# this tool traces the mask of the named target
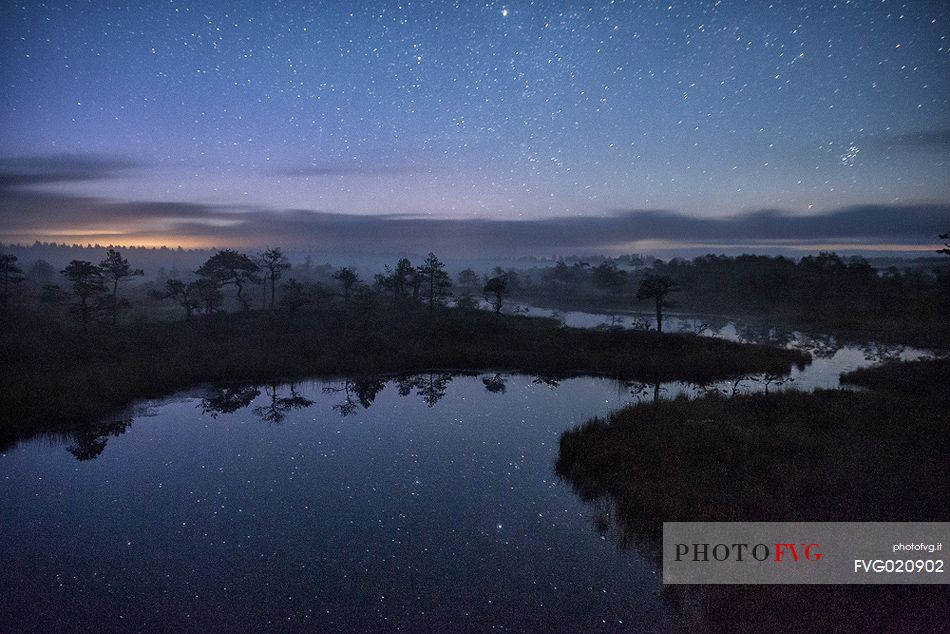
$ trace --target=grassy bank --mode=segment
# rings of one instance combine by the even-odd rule
[[[712,396],[690,401],[682,399],[637,405],[614,414],[609,420],[595,419],[562,435],[557,468],[586,498],[609,492],[627,513],[623,524],[646,534],[658,528],[658,521],[777,521],[792,518],[804,521],[869,521],[925,519],[937,512],[950,516],[950,464],[946,460],[950,439],[945,398],[906,398],[874,393],[823,391],[810,394],[791,391],[768,395],[756,394],[728,398]]]
[[[514,371],[564,377],[585,373],[651,381],[676,379],[704,381],[750,372],[787,372],[792,364],[808,362],[801,353],[762,346],[747,346],[690,335],[659,335],[643,332],[597,332],[560,327],[556,321],[445,309],[430,312],[423,309],[400,312],[376,310],[351,317],[339,309],[289,315],[260,312],[221,314],[185,322],[142,322],[116,327],[101,326],[85,333],[59,321],[23,314],[4,323],[0,352],[4,358],[0,404],[3,437],[8,439],[57,425],[82,423],[138,398],[156,397],[202,382],[290,379],[313,375],[380,374],[416,372],[432,368]]]
[[[891,361],[880,365],[855,370],[841,375],[841,383],[855,385],[875,390],[895,392],[908,395],[926,394],[936,386],[947,390],[950,385],[950,357],[940,359],[926,359],[910,362]]]
[[[561,436],[556,472],[601,511],[594,520],[600,530],[611,531],[622,546],[635,546],[657,558],[664,521],[950,521],[950,432],[944,363],[898,364],[860,373],[864,384],[917,385],[916,395],[876,392],[819,391],[813,394],[794,392],[664,401],[625,408],[607,420],[595,419]],[[707,586],[703,587],[668,587],[665,592],[688,630],[793,631],[935,631],[950,605],[947,593],[926,587]]]

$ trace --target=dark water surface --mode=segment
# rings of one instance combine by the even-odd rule
[[[136,407],[134,411],[82,432],[24,442],[0,456],[0,631],[279,631],[283,630],[456,631],[666,631],[670,617],[660,595],[660,570],[635,551],[623,552],[596,531],[595,511],[552,473],[561,432],[628,403],[713,389],[744,392],[765,390],[768,377],[752,376],[707,387],[676,383],[652,385],[583,377],[551,383],[520,375],[455,376],[438,372],[400,379],[360,379],[249,386],[203,387]],[[837,388],[839,372],[893,357],[918,358],[926,351],[892,346],[841,344],[830,338],[673,316],[668,330],[699,330],[733,339],[803,347],[814,354],[814,363],[792,373],[793,382],[768,384],[769,389]],[[570,325],[595,327],[610,317],[569,312],[561,317]],[[638,316],[621,317],[628,328]]]
[[[26,442],[0,456],[0,562],[0,631],[190,630],[349,629],[382,630],[663,629],[659,572],[637,554],[623,553],[593,530],[590,510],[552,472],[562,431],[618,406],[618,383],[602,379],[574,379],[552,387],[523,376],[507,377],[504,392],[486,390],[485,376],[419,378],[405,397],[395,382],[387,383],[367,410],[353,395],[347,407],[346,382],[310,382],[291,386],[264,387],[250,405],[228,414],[207,407],[220,393],[199,391],[151,403],[119,435]]]

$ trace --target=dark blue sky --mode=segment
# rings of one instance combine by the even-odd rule
[[[116,242],[198,244],[215,237],[188,233],[189,221],[222,229],[215,244],[249,242],[216,213],[213,223],[182,210],[141,213],[142,203],[183,203],[219,211],[277,213],[286,209],[348,214],[412,214],[444,219],[529,220],[653,209],[712,219],[766,208],[807,214],[857,205],[950,204],[950,11],[943,1],[927,2],[526,2],[156,2],[3,2],[0,143],[8,211],[29,196],[49,195],[58,207],[137,204],[124,221],[64,213],[30,223],[0,221],[0,240],[111,238]]]

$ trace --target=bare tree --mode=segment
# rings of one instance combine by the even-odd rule
[[[25,279],[22,271],[16,263],[18,259],[15,255],[9,254],[0,254],[0,293],[2,293],[2,305],[4,308],[8,306],[9,298],[13,291],[19,287]]]
[[[422,282],[422,290],[430,311],[433,311],[436,305],[442,305],[443,301],[450,295],[451,279],[445,269],[444,265],[431,251],[427,256],[422,266],[417,269]]]
[[[250,310],[250,303],[244,293],[246,285],[261,282],[257,274],[261,267],[245,254],[229,249],[225,249],[212,256],[196,271],[198,275],[212,282],[218,287],[226,285],[234,285],[237,290],[237,297],[244,311]]]
[[[348,312],[351,298],[354,288],[358,285],[360,281],[359,277],[355,271],[348,267],[342,267],[333,273],[332,277],[340,283],[343,291],[342,295],[344,300],[344,311]]]
[[[113,326],[116,323],[119,304],[117,295],[119,283],[123,280],[136,276],[142,276],[144,273],[142,269],[132,269],[127,259],[123,258],[119,252],[113,249],[108,249],[106,256],[100,263],[100,268],[106,281],[110,283],[112,288],[111,293],[111,314]]]
[[[665,300],[670,293],[680,291],[679,286],[668,277],[656,275],[650,275],[642,281],[636,296],[638,300],[651,299],[655,300],[655,305],[657,324],[657,332],[662,334],[662,308],[666,305]]]
[[[499,315],[502,309],[504,297],[507,292],[507,276],[503,274],[487,280],[483,289],[486,300],[492,304],[495,314]]]
[[[276,291],[276,281],[282,277],[284,271],[289,270],[291,266],[290,262],[282,252],[280,248],[271,248],[263,252],[260,257],[262,265],[267,272],[267,277],[270,283],[270,297],[268,309],[273,311],[275,303]]]
[[[414,278],[416,274],[416,270],[411,264],[410,260],[404,258],[400,258],[393,269],[386,265],[384,274],[377,274],[375,277],[376,285],[380,288],[391,293],[394,306],[399,306],[408,302]]]
[[[177,279],[170,279],[166,281],[164,290],[160,291],[151,291],[150,296],[156,299],[173,299],[186,310],[186,319],[190,319],[194,310],[198,309],[200,305],[196,284],[193,282],[189,284]]]
[[[101,269],[88,261],[74,260],[61,272],[71,284],[73,293],[79,299],[74,309],[78,312],[84,332],[88,330],[88,323],[93,311],[98,308],[97,299],[108,292],[103,282],[103,274]]]

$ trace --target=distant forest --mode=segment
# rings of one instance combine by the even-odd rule
[[[195,269],[209,257],[220,249],[215,248],[149,247],[91,243],[84,244],[45,242],[36,241],[31,244],[0,244],[0,252],[16,255],[21,263],[29,264],[40,259],[60,269],[73,260],[94,260],[108,249],[118,250],[134,261],[138,267],[144,269],[146,279],[161,272],[172,275],[176,271]],[[308,262],[338,262],[357,267],[367,274],[389,262],[405,257],[412,260],[423,259],[424,253],[350,253],[344,254],[305,250],[282,250],[296,266]],[[501,262],[518,269],[551,264],[562,258],[569,264],[580,261],[596,264],[609,257],[600,254],[574,255],[540,257],[524,256],[503,259],[491,258],[491,265]],[[446,262],[451,270],[459,270],[467,267],[480,268],[486,263],[486,258],[454,258]],[[617,257],[618,262],[636,263],[654,258],[634,254]]]
[[[556,308],[607,312],[647,310],[656,313],[653,328],[662,325],[662,312],[672,310],[727,315],[756,315],[798,323],[846,326],[875,324],[887,332],[896,330],[914,340],[935,336],[931,328],[946,323],[950,309],[950,258],[937,255],[882,268],[863,258],[821,253],[794,260],[786,257],[706,255],[689,260],[676,258],[666,261],[641,256],[541,259],[523,258],[515,266],[451,271],[431,252],[420,264],[403,257],[373,273],[326,263],[316,264],[309,255],[295,263],[279,248],[249,254],[230,249],[218,251],[157,248],[113,249],[37,243],[14,251],[31,256],[31,262],[16,256],[10,248],[0,256],[0,290],[4,307],[23,306],[59,314],[87,328],[96,323],[148,318],[173,319],[234,310],[296,311],[342,303],[348,309],[374,305],[453,306],[464,310],[487,304],[497,312],[512,310],[519,303]],[[87,256],[64,263],[63,254]]]

